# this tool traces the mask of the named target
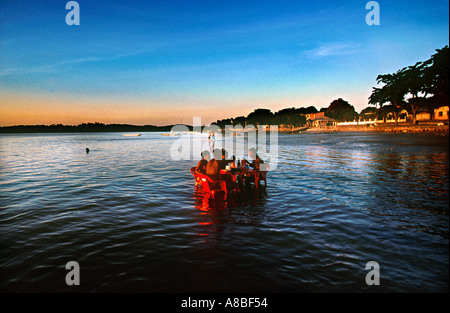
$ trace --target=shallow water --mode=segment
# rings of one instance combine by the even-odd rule
[[[198,160],[170,162],[169,149],[175,138],[154,133],[144,133],[139,137],[124,137],[117,133],[88,133],[80,134],[0,134],[0,276],[0,291],[187,292],[253,291],[258,292],[418,292],[448,292],[449,184],[448,136],[429,134],[348,133],[279,135],[278,167],[268,175],[268,185],[257,190],[250,186],[240,195],[212,201],[195,189],[190,169]],[[80,286],[67,286],[65,264],[73,260],[80,264]],[[380,286],[368,286],[365,280],[369,260],[380,264]]]

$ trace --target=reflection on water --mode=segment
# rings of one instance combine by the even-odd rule
[[[196,203],[195,208],[199,210],[202,217],[201,221],[199,221],[199,225],[205,225],[204,232],[197,234],[200,236],[207,236],[219,233],[225,223],[229,223],[258,224],[263,222],[264,215],[260,213],[264,210],[265,200],[267,193],[266,189],[263,185],[256,189],[254,186],[245,185],[239,193],[231,193],[227,196],[217,196],[213,199],[210,194],[203,192],[201,188],[197,189],[194,193],[194,198]]]
[[[429,134],[392,134],[348,133],[279,135],[279,166],[268,175],[267,187],[248,186],[243,192],[228,197],[212,199],[195,188],[190,169],[198,160],[170,162],[169,150],[174,138],[156,133],[144,133],[139,137],[126,137],[113,133],[87,134],[22,134],[0,135],[0,229],[2,238],[0,250],[0,290],[5,291],[74,291],[64,283],[66,261],[74,260],[80,262],[82,277],[78,291],[149,291],[207,291],[291,292],[316,291],[448,291],[449,183],[448,137]],[[365,285],[365,263],[376,260],[381,266],[381,285],[375,288]]]

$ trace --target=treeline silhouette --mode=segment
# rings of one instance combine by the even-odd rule
[[[337,121],[351,121],[355,119],[359,116],[354,107],[346,101],[340,98],[331,102],[329,106],[320,110],[318,110],[313,106],[297,108],[286,108],[276,112],[272,113],[269,109],[259,108],[250,113],[248,116],[241,116],[234,118],[230,118],[219,120],[215,122],[222,129],[229,125],[234,127],[240,125],[244,127],[247,125],[270,125],[302,127],[307,124],[307,115],[314,113],[324,112],[324,115]]]
[[[397,124],[400,113],[405,109],[412,117],[412,121],[415,122],[417,113],[422,112],[426,112],[430,114],[430,118],[433,119],[435,109],[441,106],[449,105],[449,46],[447,45],[440,49],[436,49],[436,53],[431,56],[428,60],[420,61],[413,65],[402,68],[393,73],[378,75],[377,82],[382,87],[373,87],[372,93],[369,98],[369,104],[378,106],[378,112],[383,114],[385,120],[388,113],[393,114]]]
[[[5,133],[13,132],[16,133],[55,133],[59,132],[63,133],[70,132],[143,132],[166,131],[170,131],[174,125],[163,126],[147,125],[139,126],[141,125],[117,124],[105,124],[96,122],[94,123],[84,123],[77,125],[64,125],[60,124],[44,125],[26,125],[8,126],[0,127],[0,132]]]
[[[270,109],[259,108],[255,110],[246,116],[240,116],[233,118],[229,118],[215,121],[215,123],[222,129],[229,125],[234,126],[241,125],[243,128],[247,125],[279,125],[302,126],[306,124],[306,114],[316,113],[320,112],[313,106],[310,106],[306,108],[286,108],[276,112],[272,113]]]
[[[332,101],[329,106],[320,110],[327,117],[339,122],[379,118],[385,119],[389,114],[393,115],[397,123],[400,114],[405,111],[412,117],[414,123],[418,112],[428,112],[432,120],[436,108],[449,104],[449,49],[448,45],[440,49],[427,60],[401,69],[391,74],[378,75],[377,82],[382,87],[373,87],[373,91],[368,100],[368,106],[358,114],[353,106],[341,98]],[[307,122],[307,114],[320,112],[314,107],[310,106],[305,108],[289,108],[273,113],[268,109],[258,108],[246,116],[241,116],[219,120],[214,123],[223,128],[227,126],[266,125],[305,126]]]

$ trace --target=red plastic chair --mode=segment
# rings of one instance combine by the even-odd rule
[[[259,185],[259,181],[264,181],[266,187],[267,185],[267,173],[270,169],[270,165],[266,163],[262,163],[261,165],[260,163],[260,167],[259,176],[258,174],[256,185]]]
[[[223,180],[214,180],[212,179],[208,176],[204,174],[196,174],[195,171],[195,167],[193,167],[192,169],[191,167],[191,172],[195,179],[196,188],[197,188],[199,184],[202,188],[204,192],[211,194],[212,198],[214,198],[216,193],[222,191],[227,195],[227,189],[226,182]]]
[[[214,180],[209,177],[209,176],[202,174],[201,174],[197,176],[199,176],[203,190],[203,191],[211,194],[212,198],[214,198],[216,193],[222,191],[223,191],[225,195],[227,195],[227,191],[226,182],[223,180]]]
[[[196,167],[192,167],[191,170],[191,172],[195,179],[195,188],[198,188],[199,184],[201,187],[201,181],[199,176],[195,173]]]

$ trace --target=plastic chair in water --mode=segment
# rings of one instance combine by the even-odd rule
[[[201,180],[199,176],[195,172],[196,167],[192,167],[191,170],[191,172],[195,179],[195,188],[198,188],[198,186],[201,186]]]
[[[257,178],[256,177],[257,181],[255,183],[256,186],[258,186],[260,181],[264,181],[266,187],[267,185],[267,173],[270,169],[270,165],[266,163],[261,163],[263,164],[260,164],[259,174]]]
[[[192,169],[191,167],[191,172],[194,177],[196,181],[196,188],[197,188],[199,184],[202,188],[204,192],[211,194],[212,198],[214,198],[216,194],[217,193],[223,191],[226,196],[227,194],[227,189],[226,182],[223,180],[214,180],[212,179],[208,176],[204,174],[196,174],[195,171],[195,167],[193,167]]]

